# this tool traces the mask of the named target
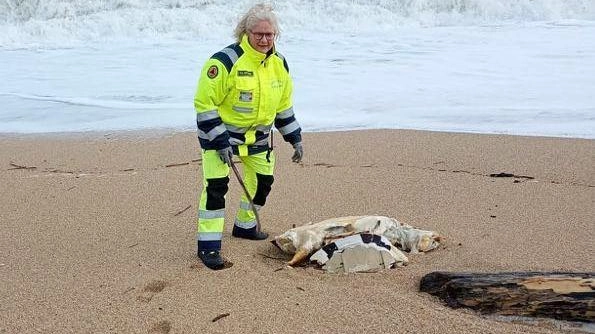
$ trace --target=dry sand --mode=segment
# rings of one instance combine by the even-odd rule
[[[531,324],[504,322],[463,310],[451,310],[433,297],[417,291],[421,276],[436,270],[485,272],[506,271],[594,271],[595,173],[595,140],[590,140],[386,130],[304,134],[306,157],[301,165],[290,163],[290,145],[276,141],[278,163],[274,188],[262,213],[263,229],[276,236],[295,225],[341,216],[374,214],[390,216],[420,228],[436,230],[448,238],[447,248],[411,257],[407,267],[368,274],[331,275],[313,268],[285,268],[282,259],[289,259],[268,242],[240,240],[229,236],[241,188],[232,176],[222,254],[235,264],[229,269],[215,272],[204,268],[195,257],[195,223],[201,168],[195,133],[131,133],[54,136],[3,136],[0,140],[0,236],[0,333],[364,333],[559,333],[552,323]],[[533,178],[493,178],[489,174],[504,172]]]

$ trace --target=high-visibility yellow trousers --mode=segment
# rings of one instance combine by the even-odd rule
[[[228,189],[230,167],[221,160],[216,150],[202,150],[202,160],[203,184],[198,207],[197,232],[198,250],[220,250],[225,218],[225,200]],[[274,152],[270,152],[268,159],[267,160],[267,151],[251,155],[239,156],[242,166],[242,179],[257,209],[264,206],[274,180],[273,176],[275,164]],[[249,202],[242,189],[242,194],[233,229],[241,229],[242,234],[256,233],[256,219]],[[238,156],[234,156],[234,161]]]

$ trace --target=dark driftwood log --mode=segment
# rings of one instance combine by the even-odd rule
[[[420,285],[420,291],[437,296],[446,302],[448,306],[455,308],[463,307],[473,309],[485,314],[514,315],[520,316],[545,317],[561,320],[591,322],[595,322],[595,273],[549,273],[535,272],[487,273],[462,273],[434,272],[423,276]]]

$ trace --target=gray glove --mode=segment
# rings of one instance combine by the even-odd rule
[[[231,166],[231,164],[233,156],[233,151],[231,147],[229,145],[228,147],[218,150],[217,151],[222,161],[228,165],[229,166]]]
[[[301,142],[298,142],[294,144],[293,143],[294,153],[291,159],[295,163],[300,163],[303,157],[303,147]]]

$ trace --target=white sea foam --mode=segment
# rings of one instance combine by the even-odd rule
[[[397,128],[595,138],[595,0],[360,0],[342,1],[282,0],[275,3],[283,24],[283,33],[278,43],[279,50],[287,57],[295,84],[294,102],[298,119],[306,131],[373,128]],[[210,55],[233,42],[232,31],[238,16],[254,1],[126,0],[0,0],[0,132],[52,132],[170,127],[188,129],[195,128],[192,100],[201,66]]]
[[[4,48],[67,46],[79,41],[98,41],[116,39],[148,39],[152,40],[221,38],[229,35],[229,27],[237,20],[237,15],[255,1],[243,0],[232,1],[218,0],[203,1],[186,0],[1,0],[0,5],[0,46]],[[322,0],[280,0],[273,3],[282,18],[283,27],[289,31],[302,30],[320,32],[388,32],[404,26],[427,26],[493,25],[514,22],[551,21],[573,19],[580,20],[595,20],[595,1],[591,0],[360,0],[343,1]]]

